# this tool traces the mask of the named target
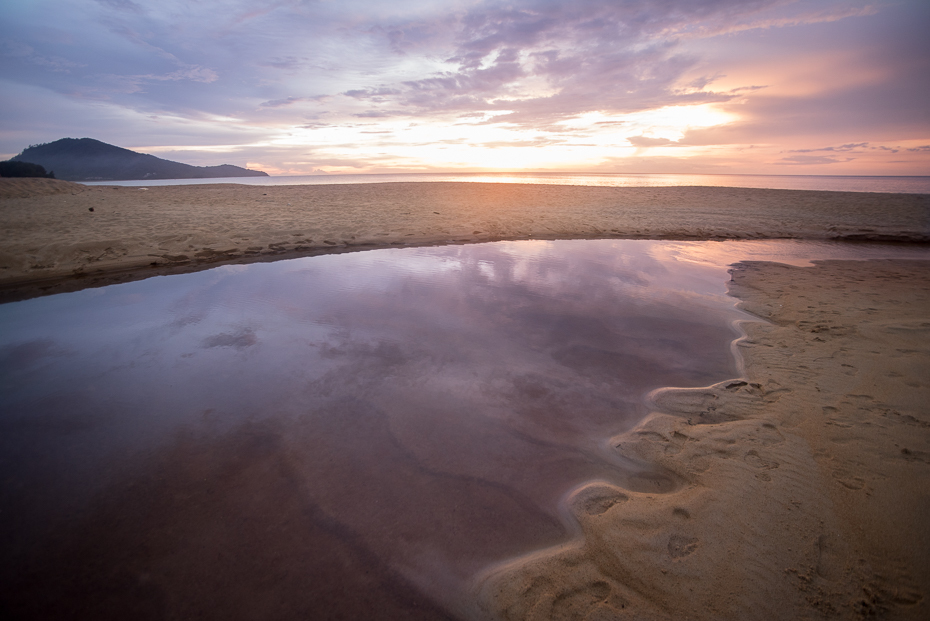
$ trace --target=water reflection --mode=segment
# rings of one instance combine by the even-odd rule
[[[734,375],[729,345],[737,312],[725,294],[725,245],[610,241],[522,242],[370,252],[221,268],[0,306],[0,470],[0,542],[6,598],[38,616],[80,618],[187,616],[249,617],[433,618],[470,615],[467,579],[487,564],[565,539],[558,500],[580,482],[598,477],[631,489],[661,492],[678,485],[672,475],[626,459],[607,446],[609,437],[634,424],[644,414],[641,395],[658,386],[702,386]]]

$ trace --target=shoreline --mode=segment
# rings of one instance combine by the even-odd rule
[[[610,440],[619,452],[673,471],[685,484],[669,493],[638,493],[603,482],[584,483],[565,499],[580,536],[564,544],[491,567],[478,578],[475,589],[486,613],[494,618],[535,620],[580,618],[695,619],[897,618],[925,619],[930,591],[930,531],[925,518],[930,499],[930,412],[926,406],[930,390],[930,264],[924,261],[882,260],[855,263],[830,260],[805,268],[765,262],[742,262],[731,269],[730,293],[758,320],[741,322],[744,335],[734,342],[742,357],[743,376],[703,388],[663,388],[651,395],[652,411],[637,427]]]
[[[732,342],[740,377],[701,388],[662,388],[646,396],[650,412],[635,428],[608,440],[624,454],[672,473],[680,484],[664,493],[636,491],[593,480],[573,490],[562,507],[580,535],[565,543],[490,567],[477,578],[474,616],[510,619],[628,618],[645,619],[762,619],[891,617],[918,620],[926,615],[930,593],[930,487],[930,315],[930,261],[899,260],[817,261],[811,268],[744,260],[731,270],[730,294],[759,321],[740,321],[743,336]],[[561,189],[552,194],[547,187],[465,187],[461,184],[332,187],[327,191],[258,187],[169,186],[163,193],[105,186],[94,192],[62,181],[21,184],[23,196],[0,199],[4,240],[0,296],[41,295],[217,266],[388,247],[509,240],[613,237],[649,239],[848,239],[861,236],[902,238],[926,247],[928,237],[927,196],[835,193],[707,188]],[[15,278],[17,261],[26,276],[46,274],[31,290]]]
[[[453,182],[299,186],[256,186],[229,184],[137,187],[91,186],[45,179],[1,179],[0,194],[0,303],[136,280],[152,276],[197,271],[225,264],[260,262],[371,249],[513,240],[600,239],[735,240],[785,239],[930,244],[930,195],[697,187],[625,188]]]

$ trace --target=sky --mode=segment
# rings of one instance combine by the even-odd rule
[[[925,0],[390,0],[229,0],[0,0],[0,158],[9,158],[30,145],[83,136],[194,165],[237,164],[279,175],[342,173],[529,171],[612,173],[711,173],[853,175],[930,175],[930,3]]]

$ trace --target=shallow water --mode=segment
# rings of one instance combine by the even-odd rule
[[[808,258],[928,256],[925,250],[792,242],[668,242],[599,240],[550,242],[532,241],[363,252],[221,268],[0,305],[0,549],[5,550],[1,579],[18,605],[77,618],[157,614],[250,617],[432,618],[470,615],[469,579],[488,564],[565,540],[569,532],[558,511],[561,497],[585,480],[604,479],[634,490],[662,492],[678,485],[674,477],[612,451],[610,437],[632,427],[646,412],[643,396],[660,386],[702,386],[739,374],[730,349],[736,319],[745,318],[726,294],[726,265],[742,258],[804,264]]]

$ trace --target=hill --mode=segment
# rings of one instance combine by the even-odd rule
[[[227,164],[215,166],[195,166],[167,160],[150,155],[136,152],[89,138],[64,138],[50,143],[30,146],[10,160],[37,164],[54,173],[56,178],[72,181],[146,180],[267,176],[265,172],[247,169]]]
[[[31,178],[35,177],[42,178],[54,178],[54,174],[48,172],[40,165],[23,161],[18,161],[9,160],[0,162],[0,177],[9,178]]]

